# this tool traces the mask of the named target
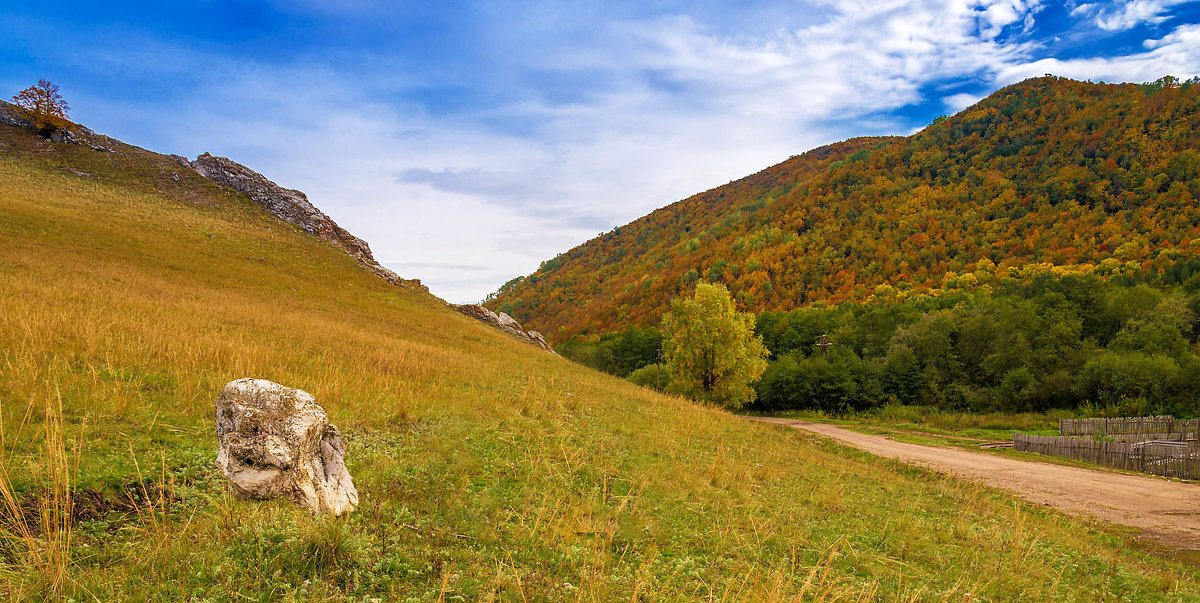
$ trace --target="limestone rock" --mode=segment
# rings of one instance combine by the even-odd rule
[[[271,214],[339,247],[384,279],[393,284],[427,290],[418,282],[407,280],[379,264],[374,258],[367,242],[353,235],[339,226],[328,216],[315,207],[301,191],[283,188],[260,174],[230,159],[205,153],[190,162],[185,158],[174,156],[181,164],[188,165],[210,180],[244,194],[267,209]]]
[[[366,243],[337,226],[335,222],[309,202],[304,193],[279,186],[262,175],[230,159],[205,153],[189,163],[195,170],[207,178],[244,194],[263,206],[274,215],[285,221],[296,225],[323,240],[334,242],[358,259],[373,258]]]
[[[339,226],[328,216],[315,207],[302,192],[283,188],[256,172],[229,159],[205,153],[193,161],[179,155],[166,156],[180,165],[193,169],[210,180],[247,196],[264,207],[275,216],[341,248],[380,277],[392,284],[429,293],[428,289],[417,280],[404,279],[375,260],[367,243]],[[98,133],[73,122],[68,128],[51,132],[47,137],[51,142],[81,144],[96,151],[124,155],[127,151],[145,151]],[[0,100],[0,125],[34,130],[34,122],[26,118],[19,108]],[[180,181],[175,172],[169,175],[162,173],[175,181]]]
[[[354,509],[358,503],[358,494],[344,463],[345,446],[337,427],[329,423],[326,413],[310,394],[263,379],[239,379],[226,384],[216,401],[216,427],[219,444],[217,463],[219,470],[228,480],[235,495],[241,498],[260,499],[285,498],[314,513],[340,514]]]
[[[17,127],[35,131],[40,135],[53,142],[64,143],[81,144],[98,151],[113,152],[112,145],[118,142],[106,136],[101,135],[80,124],[69,122],[67,127],[52,131],[48,134],[38,131],[33,120],[28,117],[24,110],[10,103],[0,101],[0,125]]]
[[[547,351],[554,353],[551,347],[539,332],[532,330],[526,330],[514,319],[504,312],[496,313],[482,305],[474,304],[465,304],[461,305],[451,305],[454,309],[466,315],[491,325],[507,333],[520,340]]]

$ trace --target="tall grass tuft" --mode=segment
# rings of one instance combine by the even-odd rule
[[[320,573],[350,562],[354,557],[354,544],[348,533],[345,518],[320,515],[301,522],[301,545],[297,562],[311,566],[312,571]]]
[[[10,469],[14,466],[11,451],[0,465],[0,543],[3,547],[0,558],[0,595],[16,598],[20,576],[37,578],[38,583],[24,586],[50,597],[61,595],[67,585],[71,546],[73,509],[72,490],[73,476],[77,474],[84,429],[80,429],[80,435],[69,454],[62,426],[62,396],[56,391],[54,398],[46,397],[43,408],[41,462],[30,460],[27,465],[38,486],[23,496],[15,487]],[[30,402],[14,436],[18,442],[22,442],[33,415],[34,404]],[[11,450],[9,436],[4,429],[4,421],[0,419],[0,454]]]

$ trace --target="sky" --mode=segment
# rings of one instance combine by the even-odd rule
[[[0,97],[7,97],[44,77],[60,85],[74,120],[109,136],[162,153],[226,155],[288,188],[299,189],[343,227],[368,241],[377,259],[406,278],[420,278],[436,295],[455,303],[478,301],[510,279],[531,273],[545,260],[665,205],[768,167],[806,150],[854,136],[915,133],[941,114],[953,114],[1006,85],[1046,74],[1104,82],[1149,82],[1169,74],[1184,80],[1200,74],[1200,1],[1053,2],[1038,0],[894,0],[513,2],[332,0],[47,2],[7,2],[0,6]]]

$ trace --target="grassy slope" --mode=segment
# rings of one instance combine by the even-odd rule
[[[652,393],[525,346],[445,308],[421,292],[390,287],[332,247],[274,220],[248,201],[183,172],[176,183],[168,160],[128,148],[123,156],[39,142],[26,133],[0,127],[0,386],[5,468],[26,496],[44,486],[43,414],[61,401],[68,439],[82,443],[75,486],[84,512],[74,530],[65,590],[79,598],[353,598],[594,600],[703,598],[777,600],[796,596],[931,599],[987,599],[1200,598],[1196,571],[1133,549],[1127,538],[978,487],[884,461],[787,430],[736,420],[727,414]],[[341,520],[313,519],[286,504],[232,501],[215,475],[211,404],[225,381],[246,376],[265,377],[312,392],[348,436],[349,465],[363,498],[360,510]],[[46,595],[46,568],[33,567],[20,540],[0,543],[0,597],[37,598]]]

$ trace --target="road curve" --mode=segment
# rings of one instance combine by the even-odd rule
[[[953,448],[934,447],[898,442],[883,436],[868,435],[826,424],[778,418],[744,417],[753,420],[774,423],[823,435],[879,456],[904,461],[940,472],[1009,491],[1030,502],[1050,505],[1070,514],[1098,519],[1135,528],[1145,539],[1176,548],[1200,549],[1200,484],[1170,481],[1162,478],[1012,459],[996,455]]]

